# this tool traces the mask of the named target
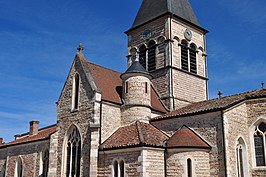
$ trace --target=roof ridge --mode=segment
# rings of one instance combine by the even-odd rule
[[[140,121],[136,121],[136,125],[139,137],[140,143],[143,144],[144,143],[144,139],[141,127],[140,123],[141,125]]]

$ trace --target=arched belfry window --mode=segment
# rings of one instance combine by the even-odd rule
[[[22,177],[23,175],[23,165],[21,157],[20,156],[17,160],[15,170],[15,175],[13,176],[18,177]]]
[[[197,61],[196,48],[197,48],[195,44],[193,43],[191,44],[190,45],[189,53],[190,61],[190,72],[196,74],[197,74]]]
[[[145,68],[145,71],[147,69],[146,62],[146,54],[147,50],[145,45],[141,45],[139,49],[139,61],[141,65]]]
[[[79,99],[79,95],[80,79],[79,74],[76,73],[73,79],[73,83],[72,94],[72,110],[76,110],[78,109]]]
[[[188,55],[188,48],[187,44],[188,45],[186,41],[184,40],[182,40],[181,43],[181,69],[186,70],[184,71],[189,71],[189,65],[188,58],[189,60]]]
[[[262,123],[258,125],[255,130],[254,137],[255,156],[256,160],[256,166],[265,166],[265,161],[266,161],[265,157],[265,153],[266,137],[266,124],[264,123]]]
[[[124,172],[125,168],[125,165],[123,160],[120,160],[119,163],[116,159],[113,163],[112,177],[124,177],[125,175],[125,170]]]
[[[154,42],[153,40],[149,42],[148,45],[148,71],[151,72],[149,71],[154,71],[156,68],[156,45],[155,40]]]
[[[66,177],[80,177],[80,170],[81,152],[81,139],[80,134],[77,128],[78,127],[72,126],[69,131],[65,148],[66,152],[66,169],[65,171]]]

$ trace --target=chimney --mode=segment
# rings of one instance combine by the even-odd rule
[[[39,121],[30,121],[30,128],[29,133],[30,137],[31,135],[35,135],[38,134],[39,125]]]
[[[3,143],[3,138],[0,138],[0,145],[4,144]]]

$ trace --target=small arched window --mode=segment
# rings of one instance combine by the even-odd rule
[[[123,174],[125,174],[124,170],[125,168],[124,161],[122,160],[118,162],[116,159],[113,163],[113,170],[112,175],[113,173],[112,177],[122,177],[126,176]]]
[[[181,69],[186,70],[184,71],[189,71],[188,60],[188,48],[187,44],[188,45],[186,41],[184,40],[182,40],[181,43]]]
[[[67,138],[67,142],[66,149],[67,153],[66,154],[66,177],[79,177],[80,175],[80,169],[81,151],[81,139],[80,134],[77,128],[78,127],[72,126],[74,127],[71,127],[69,132],[70,132]]]
[[[73,80],[73,84],[72,95],[73,99],[72,97],[72,110],[76,110],[78,109],[79,99],[79,91],[80,79],[79,74],[76,73]]]
[[[189,157],[187,160],[187,175],[188,177],[192,177],[192,161]]]
[[[156,68],[156,45],[155,41],[150,41],[148,44],[148,69],[149,73],[150,71],[154,71]]]
[[[147,50],[145,45],[142,45],[139,49],[139,61],[141,65],[145,68],[145,71],[147,69],[146,62],[146,52]]]
[[[265,143],[266,135],[266,124],[264,123],[262,123],[258,125],[255,130],[254,137],[255,154],[256,162],[256,166],[265,166],[265,160],[266,162],[265,155],[265,149],[266,141]]]
[[[42,169],[43,167],[42,177],[47,177],[48,176],[49,162],[49,151],[47,150],[45,150],[43,154],[43,165]]]
[[[196,50],[196,46],[193,42],[192,44],[190,44],[189,54],[190,58],[190,72],[196,74],[197,74],[197,65]]]
[[[21,157],[20,156],[17,160],[15,170],[15,177],[22,177],[23,175],[23,165]]]

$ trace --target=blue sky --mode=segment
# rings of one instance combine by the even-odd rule
[[[81,0],[16,0],[8,1],[0,0],[0,84],[0,137],[4,137],[4,141],[9,141],[13,139],[13,135],[28,132],[29,120],[40,120],[41,127],[56,123],[56,103],[76,52],[77,45],[82,42],[85,48],[84,53],[87,60],[121,72],[126,71],[127,37],[123,32],[130,28],[142,0],[129,0],[103,1]],[[201,25],[210,31],[207,35],[207,44],[209,83],[209,92],[210,98],[216,97],[219,89],[224,95],[228,95],[249,90],[258,89],[262,80],[266,79],[266,56],[264,47],[266,39],[266,15],[265,11],[266,1],[256,0],[190,0]]]

